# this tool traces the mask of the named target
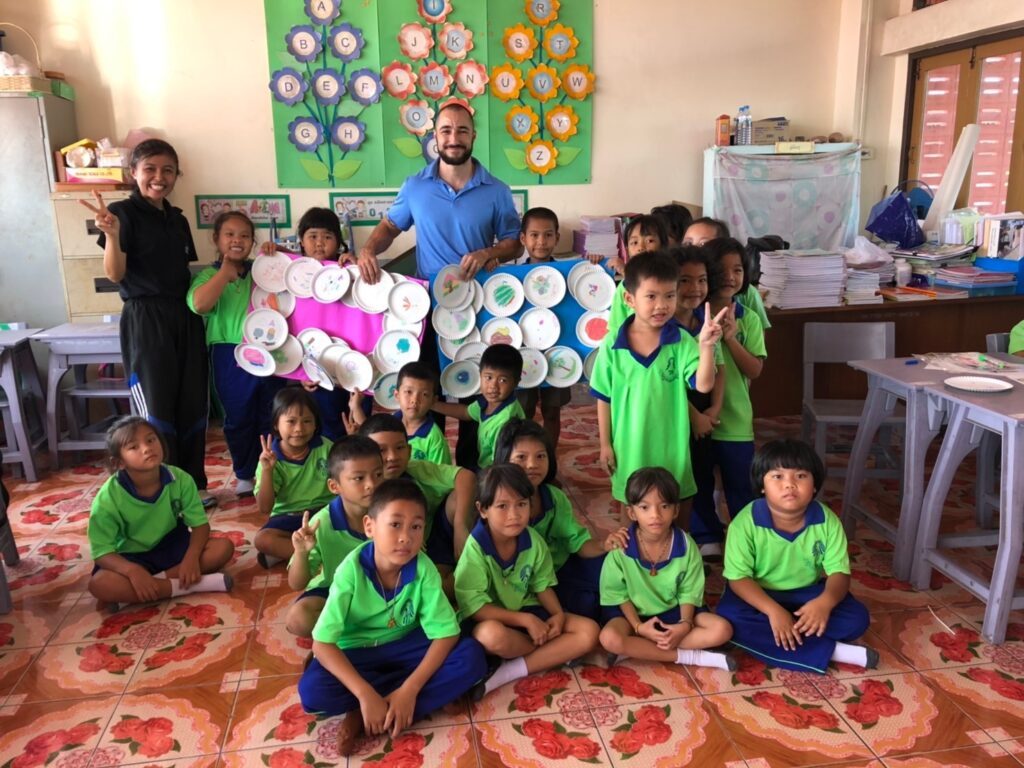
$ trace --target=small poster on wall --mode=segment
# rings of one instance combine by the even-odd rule
[[[374,226],[382,220],[397,197],[397,190],[384,192],[370,191],[354,191],[330,194],[330,207],[343,221],[347,221],[353,226]],[[528,192],[524,189],[513,189],[512,194],[515,207],[520,218],[528,208]]]
[[[212,228],[217,216],[224,212],[235,211],[245,213],[257,228],[270,228],[272,219],[277,228],[291,228],[290,205],[290,196],[285,194],[261,195],[238,195],[196,195],[195,199],[197,227],[201,229]]]

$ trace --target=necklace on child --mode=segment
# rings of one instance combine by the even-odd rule
[[[379,575],[375,569],[374,576],[384,598],[389,615],[387,626],[388,629],[394,629],[397,625],[395,617],[395,605],[400,588],[402,575],[400,570],[399,572],[395,587],[390,597],[388,597],[387,592]]]
[[[665,562],[674,538],[674,532],[669,536],[661,553],[661,556],[657,558],[652,558],[644,543],[643,539],[638,534],[638,541],[640,545],[641,561],[641,565],[644,565],[643,558],[646,557],[650,562],[649,575],[656,576],[658,572],[658,563]]]

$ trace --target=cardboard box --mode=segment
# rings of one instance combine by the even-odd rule
[[[753,121],[752,136],[752,143],[756,145],[773,144],[777,142],[788,141],[789,135],[789,120],[784,117],[772,117]]]
[[[125,173],[123,168],[98,168],[94,167],[86,168],[74,168],[68,167],[66,170],[67,181],[81,183],[122,183],[125,179]]]

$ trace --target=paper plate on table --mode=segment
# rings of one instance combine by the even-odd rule
[[[525,347],[520,350],[523,358],[523,368],[519,387],[526,389],[536,387],[543,383],[548,371],[548,363],[543,351],[535,348]]]
[[[460,349],[468,344],[480,341],[480,334],[478,329],[474,327],[469,334],[461,339],[452,340],[442,337],[438,337],[439,345],[443,353],[450,359],[457,360],[457,354]]]
[[[315,382],[321,387],[332,392],[335,388],[335,383],[330,373],[314,356],[307,353],[303,358],[302,365],[304,371],[311,381]]]
[[[340,300],[342,304],[349,307],[359,308],[353,296],[353,286],[356,279],[360,277],[360,272],[357,266],[353,265],[343,267],[349,274],[349,288],[346,293],[342,296]]]
[[[488,345],[479,341],[468,343],[457,350],[454,360],[458,362],[471,361],[479,365],[480,360],[484,351],[486,350]]]
[[[266,377],[274,375],[276,371],[276,363],[270,351],[264,346],[257,344],[247,344],[243,343],[235,347],[234,354],[237,365],[248,373],[260,377]]]
[[[272,293],[254,285],[251,294],[250,300],[253,309],[270,309],[278,312],[287,318],[291,315],[295,307],[295,296],[286,290],[276,293]]]
[[[442,371],[440,379],[443,390],[452,397],[461,398],[472,396],[479,391],[480,381],[480,375],[478,363],[466,360],[453,362]]]
[[[549,385],[562,388],[571,386],[580,380],[583,374],[583,361],[575,350],[565,346],[558,346],[550,349],[545,353],[548,363],[548,370],[545,380]]]
[[[463,281],[461,267],[457,265],[449,265],[440,270],[435,277],[432,287],[435,299],[438,305],[449,309],[462,306],[472,299],[472,290],[471,281]]]
[[[583,376],[589,381],[592,377],[593,372],[599,350],[597,349],[592,349],[588,354],[584,360],[583,369]]]
[[[539,307],[550,308],[560,303],[565,296],[567,288],[565,279],[560,271],[550,266],[538,266],[527,273],[523,280],[523,285],[527,301]]]
[[[396,410],[400,407],[397,396],[398,384],[398,372],[391,372],[381,376],[373,383],[373,398],[376,403],[383,408],[390,411]]]
[[[491,276],[483,285],[483,304],[485,309],[496,317],[508,317],[518,311],[522,306],[525,300],[525,292],[522,283],[513,275],[506,273],[500,273]]]
[[[286,339],[285,343],[280,347],[271,351],[276,363],[275,375],[285,375],[294,372],[301,365],[303,358],[303,349],[301,344],[295,336],[289,335]]]
[[[321,366],[333,375],[341,358],[350,348],[347,343],[341,343],[333,342],[321,350],[318,357]]]
[[[390,314],[405,323],[415,323],[424,319],[430,313],[430,298],[426,289],[419,283],[409,280],[403,280],[395,283],[389,292],[387,299],[387,306]]]
[[[276,253],[271,255],[261,254],[254,259],[251,272],[254,284],[270,293],[279,293],[286,290],[285,273],[293,261],[282,253]]]
[[[297,333],[296,337],[302,345],[305,352],[319,358],[325,348],[329,346],[333,343],[329,335],[325,332],[317,328],[312,327],[301,330]]]
[[[321,267],[313,279],[312,286],[312,298],[321,303],[328,304],[338,302],[349,290],[352,278],[348,270],[337,265],[328,264]]]
[[[948,386],[961,390],[979,393],[991,393],[1007,391],[1013,389],[1013,385],[1009,382],[1004,380],[988,377],[967,375],[965,376],[956,376],[945,379],[944,383]]]
[[[382,325],[383,331],[401,330],[408,331],[418,338],[423,334],[425,320],[411,323],[406,323],[397,318],[389,312],[385,312],[382,317]]]
[[[280,313],[270,309],[259,309],[248,314],[243,323],[243,335],[246,341],[260,344],[269,349],[276,349],[284,344],[288,336],[288,327],[286,318]]]
[[[559,320],[551,310],[543,307],[533,307],[522,314],[518,322],[522,333],[524,346],[542,350],[546,350],[557,343],[561,330]]]
[[[523,332],[516,321],[508,317],[495,317],[485,323],[480,331],[482,342],[488,345],[495,344],[509,344],[517,349],[521,347],[523,342]]]
[[[348,350],[340,359],[335,370],[335,377],[341,387],[351,392],[356,391],[364,391],[371,386],[374,374],[371,362],[365,355],[355,350]]]
[[[288,290],[299,298],[313,298],[313,281],[319,272],[322,266],[321,262],[309,257],[299,257],[291,262],[285,273],[285,284]]]
[[[476,321],[476,314],[471,307],[460,309],[450,309],[440,305],[435,307],[432,316],[432,322],[438,336],[452,340],[464,338],[474,329]]]
[[[394,278],[388,273],[382,270],[378,282],[372,285],[363,280],[361,276],[355,279],[351,289],[353,299],[357,305],[365,311],[373,314],[382,313],[388,309],[388,294],[395,285]]]
[[[616,287],[612,278],[601,269],[583,273],[576,282],[574,295],[580,305],[585,309],[595,311],[603,311],[610,307],[615,293]]]
[[[571,268],[567,276],[566,281],[569,292],[575,295],[575,285],[578,279],[585,273],[602,269],[598,266],[593,264],[586,260],[583,260]]]
[[[595,348],[599,346],[607,335],[610,312],[606,311],[587,311],[578,320],[576,326],[576,335],[580,342],[589,347]]]
[[[397,372],[406,363],[418,361],[420,354],[420,344],[417,338],[409,331],[386,331],[379,339],[374,350],[378,369],[383,373]]]

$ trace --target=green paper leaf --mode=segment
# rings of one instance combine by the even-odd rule
[[[422,155],[422,148],[419,142],[411,137],[402,137],[393,140],[394,145],[402,155],[408,158],[416,158]]]
[[[506,158],[511,166],[516,170],[526,170],[527,166],[526,163],[525,152],[521,149],[506,148],[504,151]]]
[[[557,166],[562,167],[570,165],[578,157],[582,150],[578,147],[568,146],[559,147],[559,152],[557,158]]]
[[[327,166],[322,162],[313,158],[301,157],[299,161],[301,165],[311,179],[315,181],[326,181],[329,175]]]
[[[357,159],[350,159],[338,160],[334,165],[333,174],[336,180],[343,180],[351,178],[362,166],[362,161]]]
[[[337,108],[337,117],[353,117],[358,115],[363,111],[364,107],[362,104],[353,100],[341,101]]]

